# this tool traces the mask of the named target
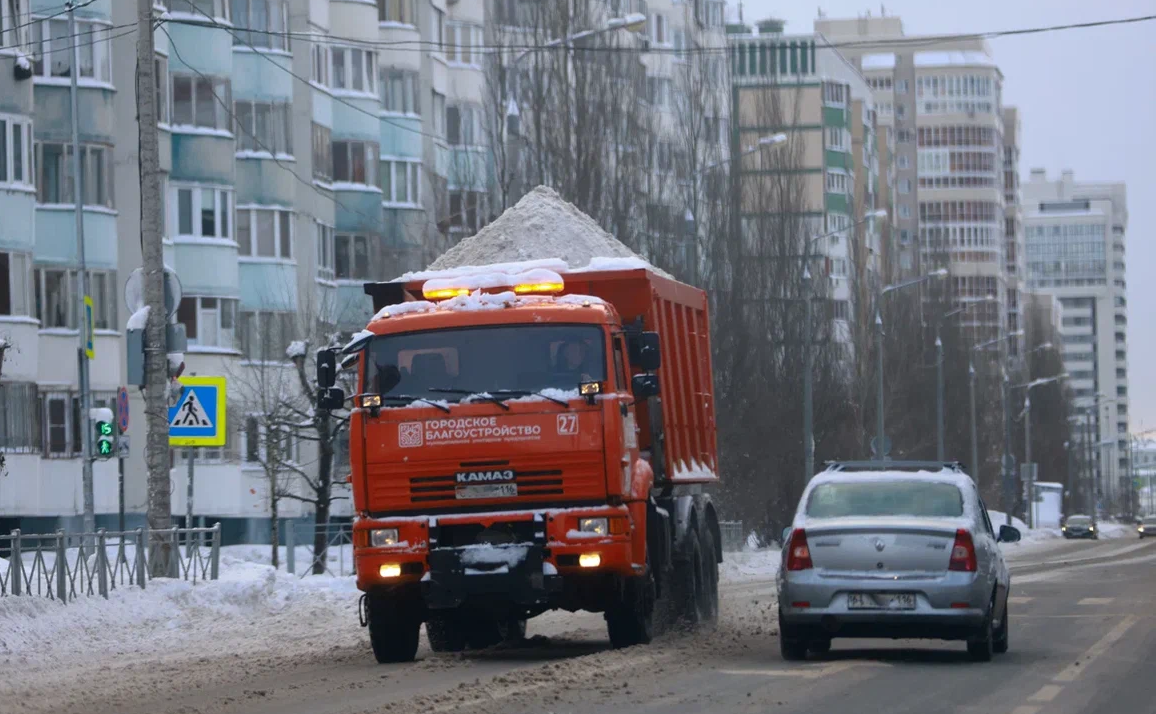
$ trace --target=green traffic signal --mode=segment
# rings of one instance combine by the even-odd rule
[[[113,433],[113,425],[109,422],[99,421],[101,422],[97,422],[98,436],[111,436]]]
[[[95,421],[97,438],[96,441],[96,453],[98,457],[110,457],[113,455],[115,446],[114,441],[114,428],[112,423],[107,421]]]
[[[98,442],[98,449],[99,455],[106,456],[112,454],[112,443],[109,441],[105,441],[103,440]]]

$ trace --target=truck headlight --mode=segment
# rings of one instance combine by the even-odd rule
[[[397,528],[386,528],[382,529],[375,529],[370,531],[370,543],[372,547],[380,547],[396,545],[398,542],[399,533]]]
[[[609,524],[607,518],[603,517],[601,518],[583,518],[579,519],[579,532],[600,535],[609,535]]]

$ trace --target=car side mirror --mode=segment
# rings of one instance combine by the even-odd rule
[[[781,537],[781,544],[785,547],[793,528],[789,526],[783,529]]]
[[[644,400],[659,395],[660,391],[658,376],[654,374],[639,374],[632,377],[632,391],[636,400]]]
[[[998,534],[998,542],[1007,543],[1014,543],[1021,540],[1021,533],[1017,528],[1007,525],[1001,525]]]
[[[334,387],[318,389],[317,402],[318,409],[324,411],[333,411],[343,408],[345,400],[345,395],[342,389]]]
[[[322,349],[317,351],[316,360],[316,368],[317,384],[320,389],[328,389],[334,386],[336,382],[336,354],[334,350],[330,349]]]

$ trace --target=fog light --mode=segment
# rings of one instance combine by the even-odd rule
[[[581,554],[579,557],[579,566],[583,568],[594,568],[599,566],[601,562],[600,554],[595,553],[589,554]]]
[[[380,576],[384,578],[393,578],[401,576],[401,566],[398,564],[385,564],[380,566],[379,571]]]

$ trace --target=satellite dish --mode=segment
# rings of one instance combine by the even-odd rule
[[[172,318],[176,313],[183,295],[181,283],[176,273],[171,268],[165,267],[164,272],[164,288],[165,310],[168,318]],[[131,314],[141,309],[145,303],[143,293],[143,268],[136,268],[127,279],[124,294],[126,306]]]

